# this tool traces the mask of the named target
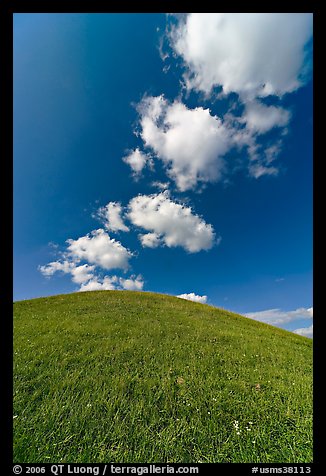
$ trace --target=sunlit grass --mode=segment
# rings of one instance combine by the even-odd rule
[[[158,294],[121,291],[101,291],[57,296],[14,303],[14,462],[180,462],[312,462],[312,342],[308,339],[213,307]]]

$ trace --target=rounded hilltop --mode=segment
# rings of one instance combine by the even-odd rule
[[[61,295],[16,302],[14,308],[14,462],[71,462],[176,462],[312,462],[312,340],[221,309],[171,296],[146,292],[122,291],[95,291]]]

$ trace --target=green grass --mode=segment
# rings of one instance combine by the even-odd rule
[[[99,291],[64,295],[18,302],[14,306],[14,463],[27,462],[77,463],[82,462],[169,462],[173,463],[216,462],[312,462],[312,340],[213,307],[159,294],[122,291]]]

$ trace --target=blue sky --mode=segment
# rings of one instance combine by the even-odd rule
[[[83,290],[102,289],[132,289],[180,295],[234,311],[308,336],[312,333],[312,14],[188,14],[187,15],[138,14],[14,14],[14,299],[18,300]]]

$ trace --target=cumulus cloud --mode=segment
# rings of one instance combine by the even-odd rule
[[[133,290],[140,291],[143,289],[144,283],[143,279],[141,275],[140,275],[136,277],[135,276],[131,276],[131,277],[126,279],[122,278],[119,278],[119,283],[122,288],[126,290]]]
[[[227,171],[226,155],[233,148],[238,151],[245,148],[249,158],[249,163],[244,162],[243,167],[248,166],[249,175],[256,178],[266,175],[278,175],[278,169],[274,163],[281,151],[283,144],[281,138],[271,143],[259,143],[259,137],[275,128],[280,129],[283,136],[291,117],[291,113],[282,107],[268,106],[257,100],[251,100],[246,103],[242,116],[234,116],[232,111],[228,111],[222,119],[212,115],[209,110],[201,107],[190,109],[177,100],[170,104],[162,95],[155,97],[145,97],[138,106],[140,126],[141,130],[140,135],[146,147],[150,147],[155,153],[157,158],[162,161],[169,178],[173,180],[180,191],[195,189],[198,185],[221,180]],[[162,189],[169,184],[162,182],[152,182]]]
[[[80,287],[79,291],[83,292],[84,291],[106,290],[115,290],[116,288],[117,281],[117,277],[115,276],[112,277],[106,276],[102,279],[98,278],[100,277],[95,277]]]
[[[95,276],[89,281],[81,286],[79,290],[81,292],[87,291],[104,290],[122,290],[120,289],[129,290],[135,290],[140,291],[143,289],[144,283],[143,279],[141,275],[137,276],[132,276],[129,278],[123,278],[115,276],[105,276],[102,278]]]
[[[128,232],[129,229],[124,223],[121,216],[122,210],[121,204],[118,202],[109,202],[106,206],[102,207],[98,210],[98,215],[102,220],[106,229],[113,232],[122,231]]]
[[[246,317],[277,326],[278,325],[285,324],[296,320],[301,319],[313,318],[313,308],[312,307],[308,308],[299,308],[295,310],[291,311],[283,311],[279,309],[271,309],[263,311],[249,313],[245,314]]]
[[[306,54],[306,46],[312,35],[312,21],[313,17],[311,13],[191,13],[180,17],[177,26],[173,28],[170,34],[170,43],[175,52],[183,58],[187,70],[184,76],[185,84],[188,89],[195,89],[210,94],[214,86],[221,86],[224,93],[236,92],[241,96],[247,98],[261,97],[273,94],[280,96],[298,89],[304,82],[306,77],[309,73],[309,64],[305,64]]]
[[[133,254],[128,250],[119,242],[112,238],[102,229],[97,229],[86,235],[81,237],[76,240],[70,239],[67,240],[67,255],[77,261],[84,260],[90,263],[103,268],[107,270],[110,269],[118,268],[126,270],[129,265],[129,260]]]
[[[102,275],[103,270],[120,269],[126,271],[129,266],[129,259],[134,255],[119,242],[113,239],[102,229],[94,230],[90,233],[75,240],[71,239],[66,240],[67,245],[65,250],[58,253],[60,258],[45,265],[37,267],[44,276],[49,277],[58,272],[64,274],[71,275],[71,281],[80,285],[79,291],[108,290],[142,290],[144,285],[144,281],[141,275],[132,275],[128,277],[123,277]],[[99,209],[98,214],[103,220],[108,228],[112,230],[128,230],[121,218],[122,208],[120,203],[111,202],[107,205]]]
[[[72,281],[78,284],[81,284],[86,282],[93,278],[93,272],[95,268],[95,266],[91,266],[87,264],[83,264],[83,265],[72,267],[71,271],[70,272],[72,276]]]
[[[211,115],[209,109],[198,107],[194,109],[189,109],[181,102],[177,100],[171,104],[162,95],[155,97],[151,96],[144,98],[138,106],[138,110],[140,115],[141,137],[145,145],[153,150],[158,158],[162,160],[169,176],[176,184],[180,191],[184,191],[194,189],[198,182],[214,182],[221,178],[224,166],[223,157],[232,145],[232,139],[230,130],[224,126],[220,118]]]
[[[145,97],[138,106],[139,118],[139,134],[146,148],[150,149],[163,164],[167,174],[180,191],[194,190],[197,186],[221,180],[227,171],[226,155],[234,147],[247,149],[249,163],[245,162],[249,175],[257,179],[265,175],[276,176],[279,168],[273,163],[283,148],[281,139],[275,144],[260,144],[258,137],[276,128],[285,132],[291,117],[290,112],[282,107],[263,103],[263,98],[272,95],[281,97],[296,90],[306,82],[311,73],[312,13],[306,13],[192,13],[176,15],[177,23],[171,27],[168,38],[173,51],[183,59],[185,68],[184,81],[188,90],[195,89],[209,96],[215,86],[220,87],[225,95],[235,91],[244,108],[242,116],[234,116],[231,104],[228,111],[221,118],[211,114],[210,110],[202,107],[189,108],[178,99],[171,103],[162,95]],[[138,174],[150,160],[149,156],[137,149],[124,159],[133,169]]]
[[[191,208],[173,201],[169,197],[168,191],[151,195],[140,195],[132,199],[129,203],[129,211],[127,216],[133,224],[150,232],[150,236],[146,235],[141,236],[141,241],[143,246],[155,247],[160,241],[169,247],[181,246],[190,253],[211,249],[214,244],[215,234],[212,225],[208,224],[201,218],[197,215],[193,214]]]
[[[287,125],[290,119],[290,112],[280,107],[271,106],[267,106],[260,102],[256,101],[251,101],[246,104],[245,111],[240,120],[241,122],[246,123],[246,127],[250,130],[257,133],[262,134],[267,132],[275,127],[283,127]]]
[[[96,267],[93,265],[84,264],[79,266],[73,261],[66,260],[62,261],[58,260],[43,266],[39,266],[39,270],[43,275],[48,277],[51,276],[57,272],[61,272],[64,274],[70,274],[73,282],[81,285],[78,291],[110,290],[124,289],[125,290],[136,290],[140,291],[143,289],[144,283],[143,279],[141,275],[137,276],[133,275],[128,278],[124,278],[116,276],[105,276],[102,278],[95,274],[94,273]]]
[[[134,174],[134,175],[138,176],[146,165],[149,164],[151,165],[152,161],[149,155],[144,153],[138,148],[136,148],[136,149],[130,152],[127,156],[123,157],[123,159],[122,160],[130,166]]]
[[[82,265],[78,266],[75,261],[61,260],[51,262],[43,266],[39,266],[39,271],[45,276],[49,277],[57,272],[61,272],[64,274],[70,274],[73,282],[80,284],[84,283],[88,281],[93,277],[93,272],[96,266],[91,266],[87,264]]]
[[[311,326],[303,328],[299,328],[295,330],[293,330],[293,332],[299,335],[304,336],[309,338],[313,338],[313,323]]]
[[[44,276],[49,277],[56,273],[57,272],[61,272],[65,274],[66,274],[70,273],[71,269],[72,263],[66,260],[62,261],[57,260],[59,261],[54,261],[49,263],[46,265],[39,266],[38,269]]]
[[[181,294],[177,296],[177,297],[188,300],[195,301],[193,302],[206,303],[207,301],[207,297],[205,294],[204,296],[196,295],[196,294],[192,292],[192,293]]]
[[[161,245],[162,241],[160,237],[157,233],[146,233],[148,234],[139,235],[139,238],[143,247],[156,248]]]

